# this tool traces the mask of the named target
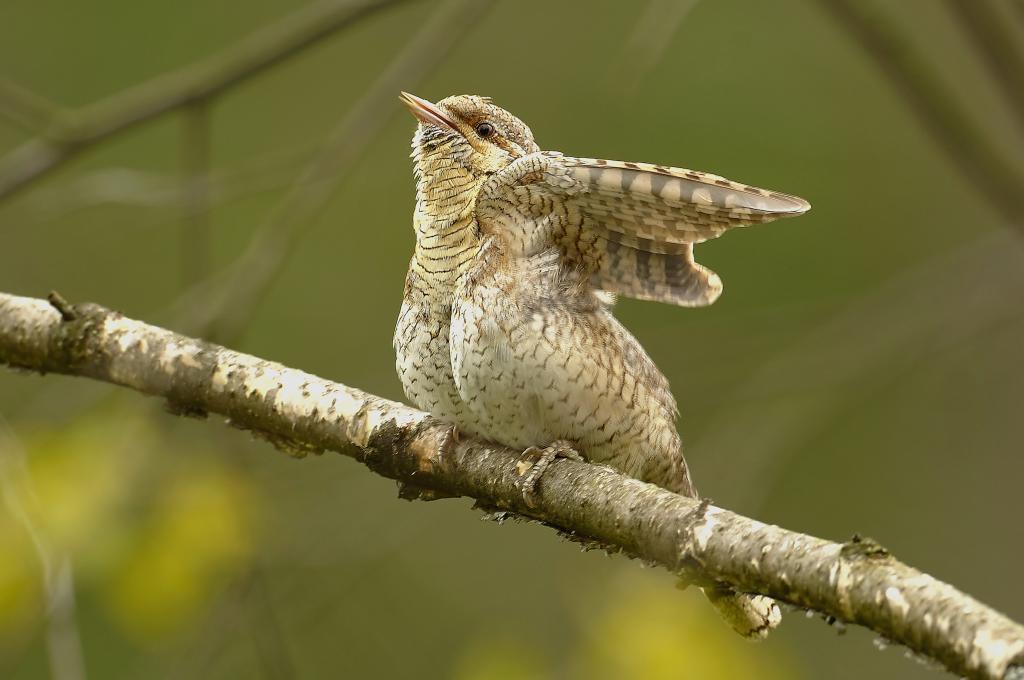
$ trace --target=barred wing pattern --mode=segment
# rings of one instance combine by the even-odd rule
[[[582,268],[595,288],[636,298],[659,301],[684,306],[702,306],[712,303],[723,289],[719,277],[693,260],[693,244],[717,237],[730,228],[758,224],[804,213],[811,207],[804,199],[727,180],[716,175],[658,165],[569,157],[553,152],[538,152],[519,159],[489,179],[477,200],[477,216],[482,230],[501,233],[521,255],[530,255],[553,247],[561,251],[568,265]]]

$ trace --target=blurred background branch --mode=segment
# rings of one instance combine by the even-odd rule
[[[1020,31],[1000,13],[994,0],[946,0],[947,5],[976,51],[982,58],[1005,100],[1012,110],[1014,120],[1019,130],[1024,134],[1024,46],[1020,38]]]
[[[94,171],[86,172],[55,186],[41,186],[26,198],[26,206],[33,221],[51,221],[85,209],[108,206],[150,208],[155,214],[150,219],[140,218],[140,227],[152,228],[179,221],[185,210],[186,194],[183,190],[181,176],[127,167],[105,167]],[[321,146],[317,143],[270,152],[236,168],[211,170],[206,181],[206,199],[203,212],[208,215],[213,210],[244,198],[289,186],[294,180],[295,171],[308,161]]]
[[[209,171],[209,102],[205,99],[194,101],[186,107],[182,127],[182,178],[178,183],[130,170],[107,171],[91,176],[70,200],[152,201],[160,205],[179,205],[183,220],[181,233],[182,291],[159,316],[169,317],[173,324],[201,336],[225,342],[234,342],[246,327],[305,232],[321,213],[351,168],[393,114],[395,94],[403,88],[411,89],[436,68],[493,5],[493,0],[447,0],[404,45],[391,62],[328,135],[326,139],[311,150],[287,151],[257,161],[247,169],[214,177]],[[289,189],[250,238],[244,251],[220,271],[212,272],[208,212],[213,201],[261,190],[269,190],[285,183]],[[45,194],[40,202],[52,210],[61,197]],[[288,19],[308,31],[313,23],[304,13],[303,20]],[[298,175],[289,181],[287,173],[304,160]],[[79,403],[79,410],[94,403],[89,400]],[[291,35],[291,31],[273,30],[273,34]],[[298,42],[296,36],[284,44]]]
[[[27,131],[36,134],[46,134],[63,112],[57,105],[6,77],[0,77],[0,115],[17,124]]]
[[[623,44],[610,72],[609,84],[614,96],[634,97],[646,77],[661,62],[684,21],[700,0],[649,0]]]
[[[1008,160],[1005,144],[992,143],[972,118],[972,110],[963,106],[956,95],[941,82],[930,63],[917,53],[886,11],[865,0],[818,0],[837,22],[866,52],[875,62],[881,72],[896,89],[940,149],[944,151],[955,168],[980,193],[985,196],[1012,226],[1022,230],[1020,218],[1024,211],[1024,174]],[[994,28],[988,20],[982,26],[979,19],[970,24],[971,32],[984,31],[986,41],[1000,43],[1002,31],[990,36],[987,29]],[[976,7],[976,0],[951,0],[958,6],[972,5],[972,9],[964,10],[976,19],[985,14],[985,9]],[[997,72],[1012,68],[1012,64],[1001,64]],[[1019,80],[1019,74],[1008,78]]]
[[[285,195],[251,239],[245,251],[220,276],[189,291],[175,305],[187,316],[179,322],[192,333],[227,343],[236,340],[273,284],[304,231],[321,212],[355,162],[380,131],[394,111],[395,93],[419,82],[435,68],[493,4],[493,0],[448,0],[406,44],[328,136],[320,149],[298,175]],[[357,225],[340,225],[341,229],[355,229]]]
[[[712,457],[710,486],[722,486],[757,509],[763,509],[766,501],[781,486],[794,456],[826,431],[839,427],[849,414],[929,359],[941,362],[957,351],[1024,320],[1024,308],[1005,304],[1005,299],[1024,299],[1024,243],[1016,234],[1006,231],[988,235],[955,251],[929,258],[860,297],[849,301],[841,312],[831,316],[772,356],[765,357],[751,374],[729,394],[719,397],[727,405],[705,424],[705,435],[692,444]],[[887,375],[883,386],[869,376]],[[914,357],[909,364],[899,365],[900,357]],[[760,443],[755,449],[744,445],[752,439]]]
[[[48,117],[58,119],[60,125],[48,129],[45,136],[24,143],[0,160],[0,200],[15,193],[59,167],[86,149],[114,135],[170,111],[199,102],[209,102],[224,92],[379,11],[410,0],[327,0],[304,8],[245,39],[215,56],[115,94],[106,99],[75,111],[49,112]],[[9,110],[22,113],[21,117],[39,125],[40,113],[45,112],[41,98],[8,82],[0,93]]]

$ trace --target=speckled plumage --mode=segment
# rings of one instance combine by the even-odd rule
[[[630,475],[688,495],[694,495],[676,428],[676,405],[668,384],[636,339],[612,316],[609,306],[571,270],[566,270],[555,250],[527,257],[514,257],[500,236],[486,235],[475,263],[457,289],[451,317],[450,335],[453,376],[458,392],[472,415],[472,424],[461,429],[521,449],[565,439],[589,461],[608,464]]]
[[[411,402],[470,434],[520,449],[566,441],[585,458],[680,493],[695,496],[676,427],[677,409],[667,381],[632,335],[610,313],[614,293],[690,307],[711,304],[722,291],[719,277],[693,260],[693,244],[718,236],[729,228],[761,223],[807,211],[809,205],[799,198],[729,181],[715,175],[655,165],[567,157],[555,152],[540,152],[527,125],[485,98],[467,95],[450,97],[435,104],[404,94],[403,99],[420,121],[413,143],[417,183],[415,219],[416,242],[395,335],[398,374]],[[739,632],[758,637],[777,623],[778,612],[770,600],[709,592],[709,596]]]
[[[567,439],[586,459],[611,465],[633,476],[693,496],[676,426],[676,406],[667,382],[633,336],[613,316],[604,291],[687,306],[710,305],[722,290],[719,277],[693,261],[693,244],[717,236],[729,228],[764,222],[806,210],[802,199],[725,180],[718,176],[663,166],[569,157],[539,150],[527,126],[483,97],[453,96],[427,112],[412,141],[418,187],[414,223],[417,239],[395,337],[398,373],[411,402],[471,434],[519,448]],[[480,139],[474,129],[483,121],[495,129],[490,139]],[[432,104],[410,99],[414,111]]]

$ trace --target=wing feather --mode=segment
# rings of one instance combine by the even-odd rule
[[[731,181],[712,174],[665,166],[584,158],[562,157],[561,163],[568,175],[583,187],[574,197],[583,210],[596,217],[607,229],[625,234],[637,233],[646,238],[677,243],[698,243],[720,235],[730,228],[758,224],[805,213],[811,206],[800,198]]]
[[[593,285],[598,288],[636,299],[657,301],[685,307],[698,307],[712,304],[721,294],[723,287],[721,280],[713,271],[694,262],[691,244],[686,244],[682,253],[672,254],[651,252],[622,245],[610,240],[606,245],[606,251],[591,279]]]
[[[502,234],[515,252],[529,256],[550,248],[559,249],[565,265],[580,268],[590,276],[592,287],[635,298],[660,301],[683,306],[699,306],[711,304],[723,290],[720,278],[694,261],[693,244],[715,238],[731,228],[758,224],[804,213],[811,207],[801,198],[724,179],[718,175],[659,165],[569,157],[553,152],[539,152],[520,159],[492,178],[477,201],[477,216],[482,228]]]

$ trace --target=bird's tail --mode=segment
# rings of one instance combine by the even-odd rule
[[[737,633],[746,638],[756,640],[762,639],[781,622],[781,612],[777,603],[769,597],[736,592],[724,587],[707,587],[702,589],[705,595],[722,617]]]

